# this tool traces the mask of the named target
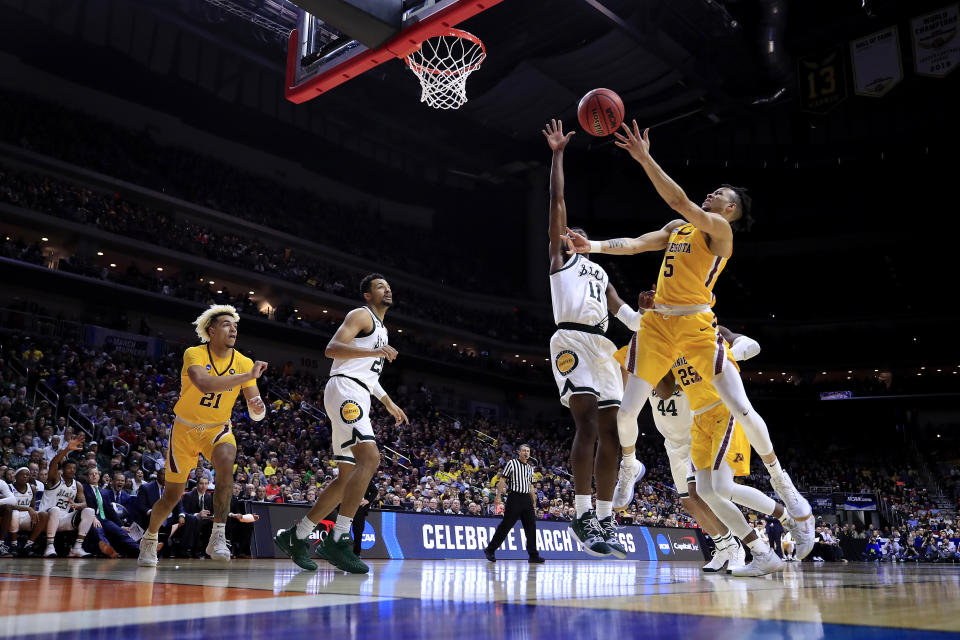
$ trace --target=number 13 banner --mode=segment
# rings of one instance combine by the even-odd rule
[[[874,97],[882,97],[902,81],[903,77],[899,48],[899,43],[897,27],[893,26],[886,29],[852,41],[850,47],[853,64],[855,92],[859,95]]]
[[[824,53],[798,58],[798,77],[802,110],[823,115],[847,98],[847,86],[845,78],[845,63],[842,46],[838,46]]]
[[[911,23],[916,71],[918,75],[937,77],[944,77],[956,68],[960,60],[960,37],[958,37],[958,17],[960,17],[960,5],[954,4],[932,13],[914,18]]]

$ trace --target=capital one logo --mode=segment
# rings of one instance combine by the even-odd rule
[[[673,543],[673,548],[678,551],[681,550],[698,551],[699,547],[695,538],[690,536],[686,536]]]
[[[672,551],[670,543],[667,537],[663,534],[658,534],[656,540],[657,546],[662,553],[668,556]]]

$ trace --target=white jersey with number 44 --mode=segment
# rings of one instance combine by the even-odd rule
[[[365,357],[367,358],[334,359],[331,367],[330,376],[339,375],[350,377],[360,381],[370,389],[377,383],[383,369],[385,358]],[[370,349],[377,349],[388,344],[388,332],[385,326],[369,308],[365,306],[361,308],[370,314],[374,324],[372,332],[364,334],[359,334],[350,342],[351,346]]]
[[[672,396],[665,400],[660,398],[652,391],[649,399],[655,425],[664,438],[676,442],[684,442],[691,439],[691,430],[693,419],[688,398],[677,386]]]
[[[605,330],[608,320],[608,312],[606,290],[609,283],[608,275],[602,267],[580,254],[575,254],[563,266],[550,274],[550,281],[554,320],[558,324],[566,322],[595,326]]]

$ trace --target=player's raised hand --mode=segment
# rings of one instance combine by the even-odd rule
[[[68,443],[66,447],[67,451],[73,451],[82,450],[83,444],[85,438],[84,434],[80,434],[75,438],[71,439]]]
[[[641,309],[650,309],[654,308],[654,299],[656,294],[656,290],[650,290],[641,292],[638,297],[638,307]]]
[[[615,145],[619,147],[627,150],[634,159],[641,163],[645,162],[651,159],[650,152],[649,128],[645,129],[641,135],[639,128],[635,119],[632,122],[632,130],[625,122],[621,125],[625,134],[618,132],[614,133],[616,140]]]
[[[387,359],[387,361],[392,362],[397,358],[398,352],[397,350],[389,345],[384,345],[374,350],[374,357],[382,357]]]
[[[268,367],[268,363],[264,361],[255,361],[251,372],[254,378],[258,380]]]
[[[547,140],[549,148],[553,151],[563,150],[569,142],[571,138],[576,132],[572,131],[564,135],[562,127],[562,120],[552,119],[550,123],[547,123],[542,131]]]
[[[395,418],[395,426],[398,426],[402,423],[409,424],[409,420],[403,410],[391,400],[385,406],[386,410]]]
[[[567,248],[565,252],[569,255],[577,253],[589,253],[590,249],[590,242],[582,235],[575,232],[568,227],[566,229],[566,234],[562,237]]]

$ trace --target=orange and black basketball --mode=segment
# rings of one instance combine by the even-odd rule
[[[614,91],[603,88],[597,88],[587,93],[580,101],[578,107],[578,117],[580,124],[584,130],[594,136],[601,137],[610,135],[620,127],[624,117],[624,108],[621,98]]]

